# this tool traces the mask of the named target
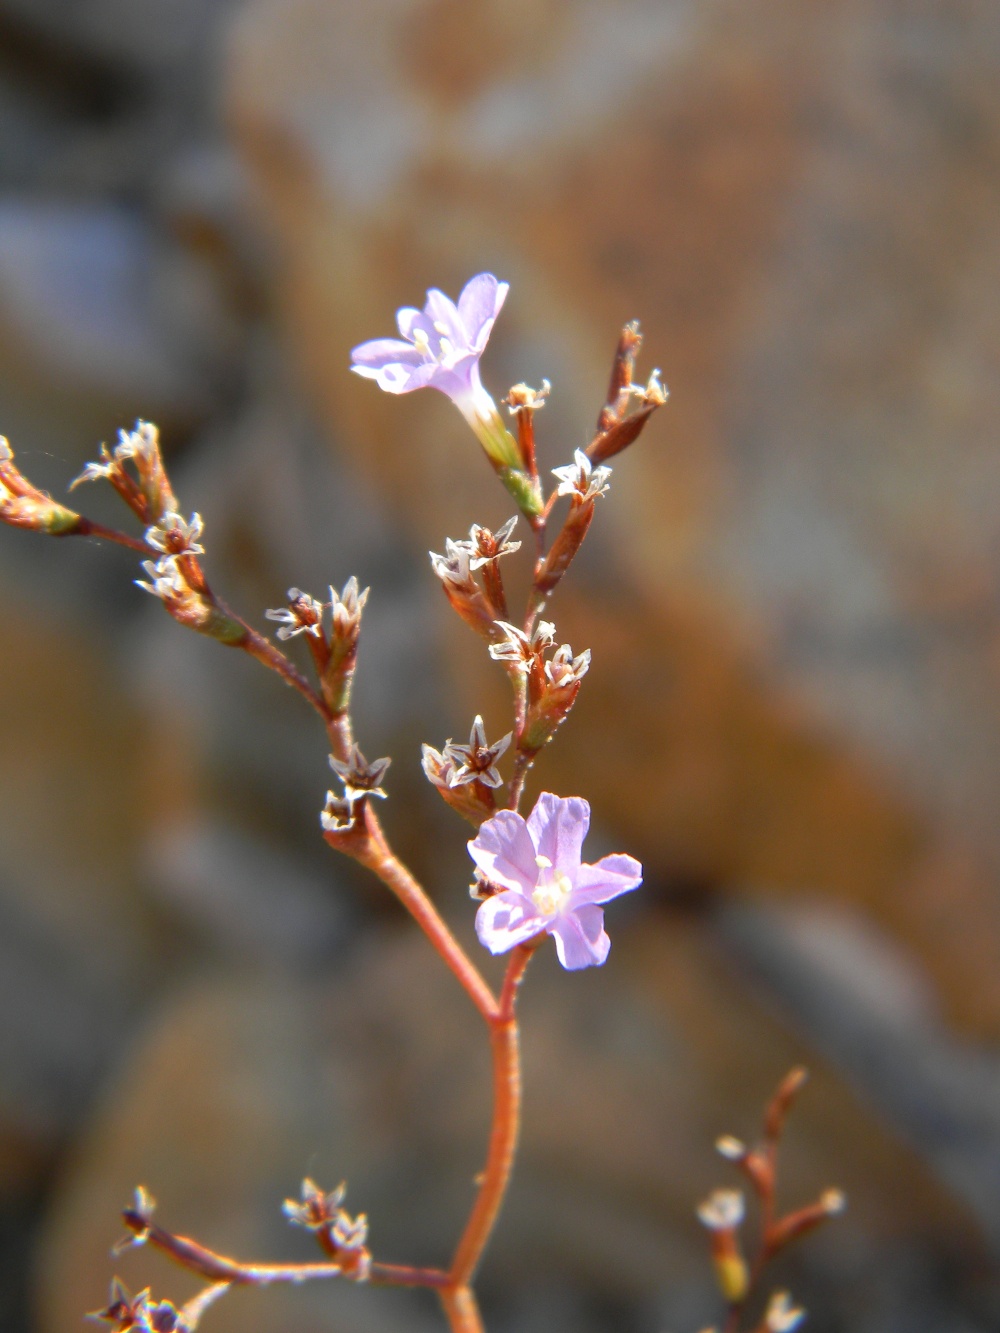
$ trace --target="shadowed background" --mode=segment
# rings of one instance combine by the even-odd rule
[[[728,1175],[711,1146],[721,1131],[752,1138],[767,1092],[794,1061],[815,1071],[791,1126],[785,1181],[789,1204],[839,1184],[851,1209],[780,1271],[820,1333],[986,1333],[1000,1322],[1000,821],[1000,402],[1000,9],[984,1],[733,0],[0,0],[0,424],[28,475],[55,493],[139,414],[160,424],[182,506],[205,517],[208,577],[252,623],[294,583],[318,596],[354,574],[370,585],[357,690],[359,740],[368,755],[393,754],[387,826],[464,940],[473,941],[462,824],[423,783],[418,743],[463,737],[478,710],[492,735],[509,724],[504,681],[445,607],[424,552],[510,511],[459,415],[437,394],[391,399],[347,372],[351,345],[391,331],[395,308],[489,268],[513,286],[483,365],[495,397],[518,379],[555,386],[537,425],[543,466],[562,465],[590,437],[620,324],[636,316],[673,396],[615,472],[575,575],[549,607],[562,641],[595,654],[574,715],[537,767],[535,784],[593,801],[592,854],[628,849],[647,865],[646,888],[610,912],[614,949],[605,970],[568,976],[540,957],[525,989],[526,1127],[520,1171],[480,1281],[491,1333],[690,1333],[719,1317],[693,1204]],[[163,1223],[246,1257],[310,1256],[277,1209],[308,1172],[369,1214],[378,1257],[441,1263],[466,1212],[489,1113],[483,1042],[461,993],[383,893],[327,851],[316,821],[329,780],[322,737],[299,702],[249,660],[181,631],[133,583],[128,552],[0,531],[0,1067],[0,1315],[4,1328],[57,1333],[105,1302],[117,1212],[140,1180],[159,1198]],[[438,1329],[432,1300],[326,1286],[293,1294],[231,1294],[206,1317],[206,1330],[353,1332]],[[180,1299],[190,1282],[144,1252],[115,1261],[127,1284]],[[95,485],[76,493],[91,517],[125,521]]]

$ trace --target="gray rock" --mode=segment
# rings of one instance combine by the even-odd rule
[[[44,384],[50,394],[98,399],[128,422],[133,415],[190,422],[205,414],[211,404],[225,350],[220,330],[224,322],[209,275],[137,213],[110,205],[7,198],[0,202],[0,338],[6,377]]]

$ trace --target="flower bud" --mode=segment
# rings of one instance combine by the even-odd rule
[[[448,741],[442,753],[426,743],[422,746],[422,766],[426,777],[436,789],[443,800],[477,828],[496,812],[496,801],[492,787],[476,775],[469,780],[458,781],[457,776],[462,765],[452,752],[455,748]]]
[[[363,611],[369,596],[369,589],[360,590],[356,576],[350,576],[340,595],[330,587],[331,627],[329,652],[321,671],[321,684],[324,700],[334,714],[344,713],[349,706],[351,690],[357,659],[357,648]]]
[[[371,1264],[371,1255],[367,1248],[368,1225],[366,1214],[360,1214],[353,1218],[341,1207],[346,1194],[346,1184],[342,1182],[334,1192],[324,1193],[311,1179],[307,1178],[302,1181],[301,1201],[287,1199],[283,1205],[283,1211],[290,1222],[313,1232],[322,1249],[338,1264],[344,1276],[362,1282],[368,1280]]]
[[[589,649],[574,657],[570,646],[564,643],[551,658],[529,674],[528,705],[524,724],[518,742],[518,749],[525,754],[534,755],[546,744],[565,719],[575,702],[583,678],[590,666],[591,654]]]
[[[130,459],[135,469],[141,494],[145,503],[144,520],[151,524],[158,524],[165,514],[177,511],[178,506],[162,460],[158,429],[153,423],[139,420],[132,432],[119,431],[119,442],[114,451],[114,457],[118,464]]]
[[[773,1095],[765,1113],[764,1134],[767,1141],[774,1142],[781,1137],[786,1119],[793,1103],[808,1078],[808,1072],[803,1066],[796,1066],[783,1079]]]
[[[598,432],[606,432],[626,414],[636,360],[643,340],[638,321],[634,320],[624,325],[618,342],[612,367],[606,401],[598,419]]]
[[[790,1294],[786,1290],[772,1293],[764,1316],[763,1327],[768,1333],[790,1333],[800,1325],[806,1316],[806,1311],[802,1308],[793,1306]]]
[[[787,1215],[774,1224],[767,1239],[770,1252],[775,1253],[807,1234],[827,1220],[843,1211],[846,1206],[846,1197],[839,1189],[829,1189],[815,1202]]]
[[[518,445],[525,469],[533,478],[537,478],[537,466],[534,433],[534,413],[542,408],[551,389],[549,381],[544,379],[540,390],[534,390],[524,383],[520,383],[512,387],[505,401],[512,415],[516,417],[518,428]]]
[[[8,524],[57,536],[69,534],[77,530],[81,523],[80,515],[57,503],[27,480],[15,465],[13,451],[5,437],[0,436],[0,519]]]
[[[646,387],[637,393],[641,406],[631,414],[623,416],[598,433],[585,451],[594,463],[602,463],[629,447],[639,436],[653,412],[666,403],[669,393],[659,378],[659,372],[654,371]]]
[[[135,579],[136,585],[162,600],[167,611],[177,622],[230,646],[239,646],[246,640],[248,633],[246,626],[225,612],[208,591],[194,557],[184,556],[162,556],[158,561],[143,561],[143,567],[150,580]]]
[[[713,1266],[720,1291],[727,1302],[733,1304],[741,1302],[748,1293],[750,1280],[748,1267],[741,1250],[737,1230],[744,1218],[744,1201],[741,1192],[730,1190],[717,1190],[698,1207],[697,1214],[699,1219],[710,1231]]]
[[[442,556],[433,552],[429,553],[434,572],[441,581],[444,592],[453,608],[466,623],[490,643],[497,638],[496,618],[491,607],[472,575],[469,554],[464,545],[446,538],[446,555]]]
[[[595,500],[609,489],[607,483],[612,470],[606,467],[593,467],[589,458],[581,451],[576,451],[573,465],[552,470],[560,483],[556,494],[571,496],[571,507],[563,526],[552,545],[534,580],[536,591],[546,597],[562,578],[583,542],[593,517]]]

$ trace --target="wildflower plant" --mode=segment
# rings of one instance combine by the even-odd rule
[[[487,951],[509,956],[499,993],[494,991],[391,845],[374,803],[391,795],[388,758],[366,759],[354,736],[350,699],[367,590],[352,576],[325,601],[293,586],[284,605],[264,611],[280,643],[302,655],[298,663],[219,598],[205,574],[206,532],[198,513],[185,517],[170,483],[155,425],[140,421],[72,483],[108,482],[135,517],[141,536],[107,528],[52,500],[21,476],[7,441],[0,439],[0,521],[55,536],[90,535],[128,547],[143,558],[138,586],[157,599],[176,622],[254,657],[297,691],[325,727],[335,782],[318,820],[328,846],[372,871],[405,907],[484,1021],[492,1056],[494,1097],[487,1152],[475,1199],[448,1263],[436,1268],[386,1262],[371,1251],[367,1217],[345,1211],[346,1185],[329,1192],[308,1178],[283,1210],[290,1223],[311,1233],[321,1255],[315,1263],[271,1264],[237,1261],[158,1225],[152,1198],[142,1186],[122,1215],[128,1232],[121,1247],[151,1245],[203,1280],[203,1291],[179,1308],[144,1291],[133,1297],[115,1280],[108,1305],[95,1316],[122,1332],[193,1333],[206,1309],[230,1288],[332,1279],[433,1290],[453,1333],[482,1333],[473,1280],[501,1207],[518,1145],[521,1093],[517,998],[532,956],[551,936],[562,967],[574,970],[604,964],[610,948],[603,907],[641,884],[642,866],[626,853],[582,860],[591,810],[583,798],[542,792],[527,818],[518,813],[528,772],[573,708],[592,657],[588,648],[576,654],[542,615],[580,548],[611,479],[609,460],[633,443],[667,396],[656,372],[643,387],[632,379],[642,339],[634,322],[623,329],[593,439],[555,472],[548,494],[535,457],[534,419],[550,389],[515,385],[504,400],[512,430],[481,381],[480,361],[509,288],[487,272],[470,279],[456,302],[432,289],[422,310],[405,306],[396,316],[400,337],[363,342],[353,351],[353,370],[394,395],[429,386],[446,394],[463,414],[518,511],[495,532],[473,522],[467,538],[445,541],[443,554],[431,553],[431,568],[453,610],[482,638],[485,650],[512,687],[512,723],[507,733],[491,742],[476,715],[467,741],[423,746],[423,772],[444,802],[471,824],[476,934]],[[508,605],[501,562],[517,556],[524,544],[526,527],[533,553],[530,590],[520,617]],[[738,1206],[720,1195],[703,1209],[703,1221],[733,1249]],[[737,1262],[727,1278],[731,1312],[743,1306]],[[804,1230],[794,1219],[768,1223],[768,1252],[776,1249],[781,1227]],[[766,1328],[793,1327],[795,1312],[779,1304]],[[768,1158],[748,1154],[738,1159],[753,1183]]]
[[[846,1200],[838,1189],[827,1189],[813,1202],[783,1215],[777,1209],[779,1150],[790,1110],[806,1080],[808,1072],[800,1067],[792,1069],[781,1081],[766,1107],[761,1141],[752,1148],[730,1134],[722,1136],[716,1142],[717,1153],[739,1169],[757,1205],[757,1232],[751,1256],[747,1257],[741,1231],[747,1216],[743,1191],[726,1187],[714,1191],[697,1208],[697,1217],[709,1233],[712,1262],[718,1288],[727,1306],[721,1333],[741,1333],[760,1289],[768,1266],[798,1240],[844,1210]],[[758,1321],[750,1325],[753,1333],[786,1333],[798,1327],[806,1317],[806,1310],[795,1306],[788,1291],[776,1290],[771,1293]]]

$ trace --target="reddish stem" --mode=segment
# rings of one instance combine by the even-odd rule
[[[508,788],[509,795],[508,808],[512,810],[517,810],[519,805],[526,779],[534,760],[535,756],[519,751],[516,756],[514,770]]]
[[[284,1283],[297,1284],[307,1281],[344,1276],[343,1268],[336,1263],[269,1264],[241,1262],[213,1251],[191,1238],[174,1234],[126,1209],[125,1222],[147,1243],[158,1249],[180,1266],[214,1283],[262,1286]],[[368,1281],[377,1285],[441,1288],[449,1286],[451,1276],[441,1270],[372,1261]]]
[[[439,1292],[441,1303],[453,1333],[485,1333],[484,1327],[475,1296],[471,1288],[464,1286],[456,1288],[448,1286]]]
[[[454,1255],[450,1278],[457,1288],[466,1287],[472,1278],[499,1213],[510,1177],[519,1132],[521,1100],[521,1076],[518,1027],[515,1015],[516,994],[535,947],[531,944],[517,946],[512,952],[505,977],[497,1012],[490,1022],[494,1086],[493,1120],[487,1157],[478,1196]]]
[[[152,547],[143,539],[137,538],[84,517],[80,516],[77,526],[64,535],[94,536],[124,546],[139,553],[157,558],[162,553]]]

